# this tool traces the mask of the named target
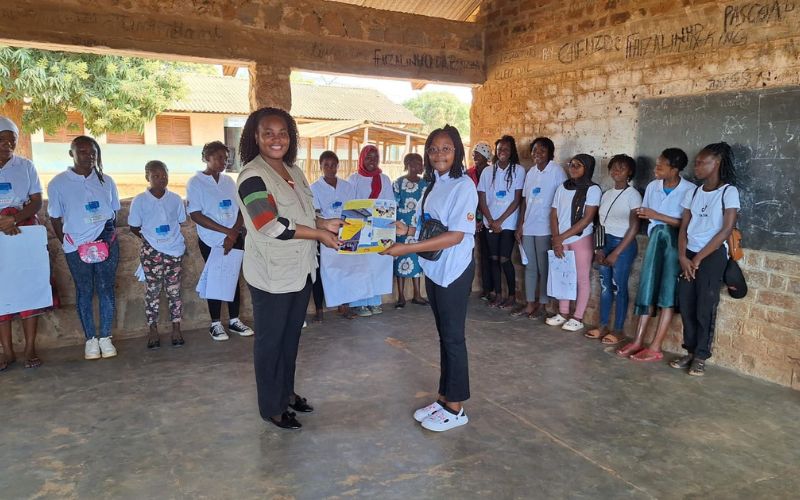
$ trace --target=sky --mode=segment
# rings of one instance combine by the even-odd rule
[[[418,91],[412,90],[410,81],[404,80],[380,79],[329,74],[306,72],[297,72],[300,78],[324,85],[365,88],[374,88],[386,95],[392,101],[399,104],[424,92],[448,92],[454,94],[458,99],[467,104],[471,104],[472,98],[472,87],[466,86],[435,84],[427,84],[423,90]]]

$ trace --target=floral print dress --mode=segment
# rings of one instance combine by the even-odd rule
[[[416,227],[417,223],[416,211],[428,182],[421,178],[418,182],[411,182],[404,176],[397,179],[392,185],[397,206],[397,218],[411,227]],[[422,270],[416,254],[410,254],[394,259],[394,275],[402,278],[415,278],[421,276]],[[412,237],[398,236],[396,240],[400,243],[412,243],[417,240]]]

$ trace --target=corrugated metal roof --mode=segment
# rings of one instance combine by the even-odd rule
[[[406,108],[393,102],[377,90],[343,87],[321,86],[297,83],[292,83],[292,106],[291,113],[295,118],[339,120],[354,120],[411,125],[423,125],[422,121]],[[221,76],[194,74],[184,74],[183,79],[187,87],[187,96],[169,107],[170,111],[221,113],[247,115],[250,111],[248,91],[249,83],[247,79]]]
[[[460,21],[475,21],[475,15],[481,4],[481,0],[357,0],[328,0],[359,6],[428,16]]]
[[[297,124],[299,136],[305,138],[326,137],[334,135],[338,135],[344,132],[361,129],[368,127],[372,130],[400,136],[408,135],[417,140],[425,141],[428,136],[408,130],[401,129],[371,122],[364,120],[332,120]]]

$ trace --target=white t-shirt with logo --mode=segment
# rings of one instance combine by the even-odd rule
[[[551,236],[550,219],[550,212],[553,199],[556,189],[568,178],[563,168],[553,161],[549,161],[544,170],[540,170],[534,165],[528,170],[525,177],[523,192],[526,202],[523,226],[522,230],[524,236]]]
[[[77,174],[70,168],[54,177],[48,185],[48,215],[53,218],[62,218],[64,238],[62,246],[65,253],[75,252],[80,244],[96,241],[102,232],[107,221],[115,218],[115,212],[120,209],[119,195],[114,181],[108,174],[104,174],[102,184],[94,170],[88,177]]]
[[[200,212],[215,222],[227,228],[231,228],[235,225],[239,212],[239,208],[236,201],[237,193],[236,182],[229,176],[224,173],[220,173],[218,183],[212,175],[207,175],[198,171],[194,176],[189,179],[186,186],[188,209],[189,214],[196,212]],[[205,228],[198,224],[196,224],[198,236],[203,243],[212,248],[224,245],[226,234]]]
[[[691,219],[687,228],[687,234],[688,240],[687,249],[693,252],[700,252],[709,242],[723,227],[723,207],[722,198],[724,190],[724,203],[725,209],[734,208],[738,210],[740,206],[739,194],[737,188],[726,184],[713,191],[707,192],[701,187],[687,191],[681,206],[691,211]]]
[[[337,177],[336,188],[330,186],[322,177],[309,186],[313,195],[313,204],[315,209],[320,211],[322,218],[328,219],[341,217],[342,209],[344,203],[355,198],[355,191],[350,183]]]
[[[485,193],[487,205],[493,220],[500,217],[514,200],[516,191],[524,189],[525,177],[524,168],[519,165],[510,165],[505,169],[495,168],[492,164],[483,169],[476,191]],[[512,230],[516,229],[519,210],[515,210],[501,225],[502,230],[508,229]],[[513,169],[513,178],[510,183],[506,179],[509,169]],[[488,221],[484,219],[484,226],[489,227]]]
[[[430,261],[420,257],[419,262],[426,276],[439,286],[446,287],[462,275],[473,259],[474,238],[470,236],[475,234],[475,213],[478,200],[477,192],[473,182],[469,176],[465,175],[455,179],[451,178],[448,172],[441,176],[434,170],[435,181],[425,201],[425,215],[440,221],[449,231],[464,232],[464,237],[457,245],[444,249],[439,259],[435,261]],[[417,219],[421,228],[423,219],[421,202],[417,207]],[[416,236],[420,235],[418,226]]]
[[[37,173],[32,162],[27,159],[14,155],[0,170],[0,210],[10,207],[21,209],[33,194],[42,193],[42,187]]]
[[[179,225],[186,221],[186,209],[180,196],[167,190],[161,198],[156,198],[148,189],[134,198],[131,204],[128,219],[129,226],[140,227],[142,236],[158,252],[175,257],[181,257],[185,252],[185,242]]]
[[[599,208],[599,219],[605,229],[606,234],[620,238],[624,237],[630,225],[630,212],[641,207],[642,201],[642,197],[634,187],[629,186],[623,190],[613,188],[606,191],[602,196]]]
[[[576,190],[568,190],[562,185],[557,188],[552,205],[552,208],[556,209],[559,233],[564,233],[573,225],[571,219],[572,203]],[[592,185],[588,189],[584,206],[599,206],[602,194],[600,187],[596,185]],[[593,224],[589,223],[582,233],[578,235],[572,236],[564,240],[564,244],[571,244],[583,237],[593,233]]]

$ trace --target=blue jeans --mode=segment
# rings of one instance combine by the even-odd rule
[[[76,287],[76,304],[77,312],[87,340],[97,337],[110,337],[115,309],[115,279],[119,256],[119,243],[117,239],[110,245],[108,258],[103,262],[92,264],[83,263],[77,251],[64,254]],[[96,289],[98,297],[100,318],[100,332],[98,336],[95,327],[93,307],[93,297]]]
[[[611,308],[616,296],[614,331],[622,331],[627,312],[629,299],[628,282],[633,262],[637,255],[637,244],[634,240],[620,254],[612,267],[600,265],[599,272],[601,293],[600,302],[600,327],[606,327],[609,323]],[[603,253],[607,256],[622,242],[621,238],[607,234]]]

